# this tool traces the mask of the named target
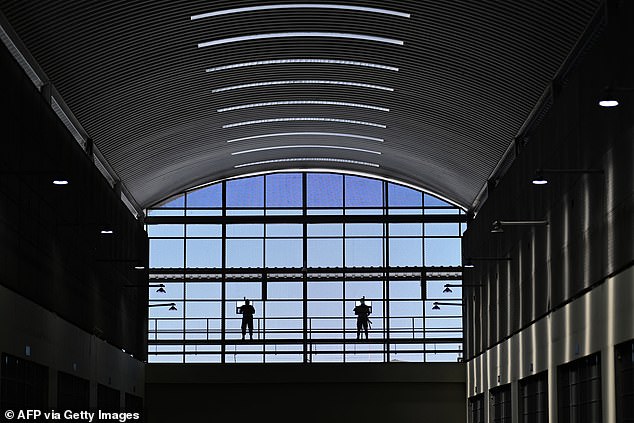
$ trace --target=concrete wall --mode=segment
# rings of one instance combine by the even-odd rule
[[[324,363],[302,364],[278,363],[274,364],[234,364],[230,365],[196,364],[177,365],[167,364],[148,364],[147,369],[146,401],[148,421],[154,423],[179,421],[185,416],[192,421],[231,421],[247,419],[251,421],[352,422],[412,422],[459,423],[465,421],[465,368],[463,363]]]
[[[0,157],[0,284],[53,312],[89,333],[98,333],[111,343],[142,357],[146,354],[147,289],[130,289],[123,285],[147,283],[147,273],[134,270],[133,258],[147,264],[148,240],[143,227],[126,208],[116,191],[109,184],[4,46],[0,44],[0,135],[2,150]],[[53,186],[54,178],[66,178],[70,183],[65,186]],[[100,235],[100,230],[106,226],[115,231],[111,236]]]
[[[90,406],[96,408],[97,404],[97,384],[101,384],[120,391],[122,409],[124,405],[124,397],[126,392],[140,397],[144,397],[145,363],[94,335],[90,334],[31,301],[5,288],[0,285],[0,319],[2,323],[0,335],[0,351],[18,357],[49,367],[49,406],[55,408],[57,404],[57,372],[61,371],[90,381]]]
[[[147,288],[126,288],[125,285],[147,283],[147,273],[134,270],[130,259],[138,259],[147,264],[148,240],[143,227],[120,200],[120,196],[106,180],[54,112],[45,98],[32,83],[5,47],[0,45],[0,133],[2,149],[0,156],[0,352],[49,367],[48,406],[57,407],[57,372],[62,371],[90,381],[90,407],[97,407],[97,383],[120,391],[122,406],[125,392],[143,397],[146,348]],[[52,179],[69,179],[68,186],[53,186]],[[106,237],[99,232],[104,226],[115,231]],[[11,397],[12,392],[3,392],[3,398]]]
[[[506,173],[498,180],[493,180],[486,201],[465,233],[462,256],[506,257],[511,260],[480,263],[463,277],[466,283],[483,284],[464,293],[468,397],[483,392],[487,403],[489,389],[508,383],[512,383],[514,421],[518,421],[517,410],[517,383],[520,379],[547,369],[549,380],[549,414],[551,422],[557,422],[557,366],[595,352],[601,352],[602,370],[603,422],[615,422],[614,345],[634,338],[634,195],[634,91],[620,92],[621,106],[609,109],[598,107],[598,101],[606,86],[634,87],[634,54],[625,41],[634,38],[634,2],[610,1],[602,23],[589,39],[588,47],[577,56],[572,67],[553,82],[552,103],[520,142],[519,154]],[[538,168],[555,169],[602,169],[603,173],[551,174],[549,185],[535,186],[529,182]],[[500,234],[490,233],[493,220],[548,220],[548,226],[508,227]],[[485,404],[487,419],[489,407]]]

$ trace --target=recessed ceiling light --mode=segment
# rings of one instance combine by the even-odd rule
[[[615,107],[619,105],[619,102],[616,100],[602,100],[598,102],[601,107]]]
[[[241,151],[230,153],[233,155],[237,155],[256,152],[272,150],[283,149],[310,148],[333,149],[347,150],[367,153],[380,155],[382,153],[377,151],[357,148],[352,147],[338,146],[314,145],[290,145],[286,146],[278,146],[264,147],[260,148]]]
[[[69,181],[64,179],[59,179],[57,180],[53,180],[52,184],[53,183],[55,185],[68,185],[69,183]]]
[[[380,142],[384,142],[384,139],[380,138],[361,135],[355,134],[341,133],[321,132],[289,132],[285,133],[277,133],[263,134],[246,137],[232,139],[225,141],[228,143],[263,138],[286,136],[296,136],[300,137],[305,136],[319,136],[342,137],[355,138],[367,140]]]
[[[330,4],[317,4],[310,3],[306,4],[282,4],[272,5],[252,6],[228,9],[203,13],[191,16],[189,20],[194,20],[231,14],[247,12],[286,9],[314,8],[327,9],[333,9],[355,11],[366,12],[390,15],[401,17],[410,18],[411,14],[402,12],[379,8],[352,5]]]
[[[354,164],[375,167],[379,167],[378,164],[360,161],[344,159],[330,158],[286,158],[282,159],[278,159],[261,161],[246,163],[234,166],[234,168],[238,168],[257,165],[287,162],[314,161],[331,162]]]
[[[355,103],[335,101],[309,100],[295,100],[291,101],[279,101],[255,103],[235,106],[217,109],[217,112],[225,112],[243,109],[260,107],[284,105],[326,105],[350,107],[362,108],[383,111],[389,112],[388,108],[370,105]]]
[[[334,85],[349,86],[382,90],[387,91],[394,91],[394,89],[389,87],[363,83],[344,81],[322,80],[284,80],[280,81],[271,81],[252,83],[238,85],[213,89],[211,93],[215,93],[238,89],[278,85],[301,84],[319,84]]]
[[[103,229],[99,232],[102,234],[113,234],[113,230],[109,229]]]
[[[363,125],[384,128],[386,128],[386,125],[369,122],[359,121],[355,120],[331,118],[311,117],[289,117],[287,118],[277,118],[246,121],[228,124],[223,125],[222,128],[229,128],[248,125],[256,124],[280,122],[299,121],[312,121],[331,122],[353,124]]]
[[[316,64],[326,64],[347,65],[365,67],[394,71],[399,71],[398,67],[372,63],[355,61],[332,59],[321,59],[299,58],[294,59],[276,59],[257,61],[239,63],[220,66],[205,69],[206,72],[213,72],[260,65],[285,64],[303,64],[307,63]]]
[[[277,33],[257,34],[225,38],[198,43],[198,48],[220,45],[237,42],[257,40],[283,38],[307,37],[328,38],[336,38],[351,39],[367,41],[374,41],[384,43],[399,45],[403,45],[405,43],[401,40],[364,34],[312,31],[314,32],[287,32]]]

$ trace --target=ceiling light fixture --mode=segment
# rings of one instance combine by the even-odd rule
[[[267,5],[242,7],[203,13],[191,16],[189,20],[197,20],[206,18],[239,13],[259,11],[264,11],[284,9],[301,9],[306,8],[329,9],[343,10],[374,13],[389,15],[400,17],[410,18],[411,15],[408,13],[380,8],[353,5],[331,4],[324,4],[306,3],[292,4],[285,4]]]
[[[434,302],[432,308],[432,310],[440,310],[440,307],[441,305],[446,306],[458,306],[462,307],[462,304],[460,303],[442,302]]]
[[[386,128],[386,125],[369,122],[354,120],[333,118],[311,117],[288,117],[286,118],[280,118],[264,119],[240,122],[222,125],[222,128],[229,128],[255,124],[298,121],[311,121],[330,122],[362,125],[382,128]]]
[[[603,91],[598,102],[599,106],[609,108],[618,106],[620,97],[619,93],[625,92],[629,92],[634,91],[634,88],[617,87],[607,86]]]
[[[238,89],[260,87],[280,85],[303,84],[323,84],[328,85],[349,86],[381,90],[393,92],[393,88],[371,84],[345,81],[327,80],[280,80],[278,81],[270,81],[250,83],[214,89],[210,92],[215,93]]]
[[[452,293],[451,287],[457,287],[461,288],[466,287],[481,287],[484,285],[482,284],[449,284],[449,283],[444,285],[444,288],[443,293]]]
[[[338,146],[314,145],[290,145],[288,146],[278,146],[266,147],[235,152],[231,153],[231,155],[239,155],[249,153],[264,151],[282,149],[308,148],[334,149],[347,150],[380,155],[383,153],[376,151],[363,149],[350,147]]]
[[[330,59],[294,58],[296,59],[275,59],[238,63],[219,66],[205,69],[207,73],[253,66],[283,64],[323,64],[346,65],[373,68],[394,71],[399,71],[398,67],[372,63],[346,60]]]
[[[366,41],[372,41],[391,44],[400,45],[405,43],[401,40],[364,34],[345,33],[333,32],[321,32],[317,31],[307,32],[299,31],[297,32],[286,32],[248,35],[232,37],[202,42],[197,44],[198,48],[201,48],[226,44],[238,42],[268,39],[305,37],[326,38],[335,38],[350,39]]]
[[[285,133],[279,133],[263,134],[246,137],[232,139],[225,142],[229,143],[250,140],[254,139],[275,137],[290,136],[296,136],[300,137],[307,136],[321,136],[340,137],[355,138],[360,139],[380,142],[384,142],[384,139],[380,138],[361,135],[355,134],[341,133],[321,132],[289,132]]]
[[[271,106],[288,105],[326,105],[350,107],[362,108],[375,110],[389,112],[388,108],[370,105],[355,103],[333,101],[311,100],[294,100],[292,101],[279,101],[255,103],[235,106],[217,109],[217,112],[224,112],[244,109],[251,108]]]
[[[532,183],[536,185],[544,185],[549,182],[545,175],[546,174],[602,174],[605,172],[601,169],[537,169],[533,178]]]
[[[169,307],[170,312],[171,311],[177,311],[176,304],[172,302],[173,303],[167,303],[153,304],[149,304],[148,307]]]
[[[373,167],[380,167],[378,164],[360,161],[344,159],[332,158],[303,158],[289,158],[269,160],[253,162],[236,165],[235,164],[234,168],[239,168],[258,165],[288,162],[316,161],[329,162],[343,163],[350,164],[361,165]]]
[[[51,182],[55,185],[61,186],[70,184],[69,183],[69,181],[65,179],[56,179]]]

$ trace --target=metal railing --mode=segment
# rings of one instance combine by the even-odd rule
[[[446,353],[462,356],[462,327],[429,328],[424,325],[424,318],[420,316],[397,317],[399,321],[409,320],[409,325],[391,325],[388,330],[385,317],[374,318],[374,327],[369,329],[368,339],[357,339],[356,321],[355,317],[330,316],[308,317],[306,329],[303,325],[303,318],[293,317],[270,317],[254,319],[253,339],[242,339],[241,318],[225,317],[225,331],[222,330],[222,318],[149,318],[148,343],[150,356],[181,354],[185,355],[198,354],[217,354],[229,356],[239,354],[252,355],[256,354],[275,355],[304,354],[309,363],[314,355],[335,355],[367,353],[372,354],[416,354],[420,355]],[[459,318],[459,315],[448,315],[441,318]],[[164,351],[159,346],[169,346]],[[340,322],[337,326],[332,322]],[[201,347],[206,351],[198,351]]]

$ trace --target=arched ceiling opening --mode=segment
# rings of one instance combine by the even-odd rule
[[[599,7],[599,0],[568,0],[519,2],[462,0],[452,1],[363,1],[298,3],[286,1],[87,1],[39,2],[19,0],[0,0],[0,11],[39,64],[134,200],[144,208],[179,191],[210,181],[248,173],[293,168],[331,168],[378,175],[422,187],[469,209],[543,92]]]

